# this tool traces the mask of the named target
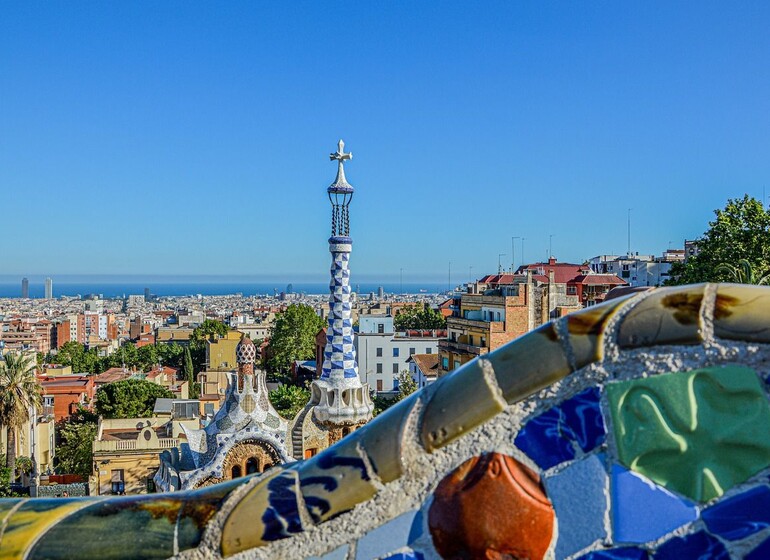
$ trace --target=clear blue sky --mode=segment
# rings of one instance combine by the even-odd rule
[[[0,2],[0,191],[2,202],[0,274],[305,274],[324,279],[328,269],[329,205],[324,191],[336,172],[328,157],[341,136],[355,157],[346,170],[357,193],[352,205],[353,275],[397,278],[402,267],[405,280],[445,278],[450,259],[455,280],[497,269],[498,252],[510,263],[511,236],[525,236],[525,260],[545,258],[551,233],[558,260],[580,261],[597,254],[626,252],[626,209],[632,208],[632,249],[657,254],[703,232],[714,213],[728,198],[770,191],[770,9],[768,2],[506,2],[464,2],[241,2],[26,2]]]

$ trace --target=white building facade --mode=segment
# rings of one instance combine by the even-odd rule
[[[355,341],[360,377],[378,392],[388,392],[398,390],[397,377],[400,372],[409,371],[408,359],[412,354],[438,354],[438,340],[445,337],[445,331],[419,331],[419,335],[412,333],[395,333],[393,316],[359,316],[359,327]]]

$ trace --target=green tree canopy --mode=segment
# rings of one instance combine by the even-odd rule
[[[93,420],[81,421],[72,420],[60,422],[57,427],[57,434],[59,442],[56,448],[56,455],[57,471],[63,474],[76,474],[86,478],[91,475],[93,462],[93,452],[92,448],[97,430],[97,422]]]
[[[7,427],[6,467],[10,469],[12,480],[15,476],[16,448],[16,440],[17,432],[29,417],[30,407],[40,407],[42,403],[42,396],[41,387],[35,375],[36,369],[36,360],[30,356],[14,352],[8,352],[0,364],[0,424]]]
[[[278,413],[285,418],[290,419],[294,418],[299,411],[307,404],[310,398],[310,392],[308,389],[284,384],[269,393],[270,402]]]
[[[173,394],[168,389],[148,381],[139,379],[128,379],[102,386],[96,391],[95,406],[97,414],[106,418],[139,418],[152,416],[156,398],[173,398]]]
[[[195,328],[192,333],[190,339],[191,342],[204,342],[210,335],[216,335],[219,337],[224,337],[230,328],[224,323],[220,321],[208,319],[205,319],[202,324]]]
[[[739,266],[745,269],[744,261],[752,272],[751,277],[760,278],[770,272],[770,211],[763,207],[762,203],[746,194],[742,199],[730,199],[724,209],[715,210],[715,219],[709,223],[709,228],[697,242],[697,254],[690,256],[685,263],[676,263],[671,267],[669,285],[705,282],[734,281],[741,277],[729,268]]]
[[[56,363],[66,366],[71,366],[73,373],[100,373],[102,364],[95,348],[87,351],[83,345],[74,341],[68,341],[59,348],[55,359]]]
[[[396,398],[396,402],[402,400],[413,393],[417,390],[417,384],[408,371],[405,370],[397,375],[398,387],[398,394]]]
[[[397,312],[394,318],[394,326],[396,331],[415,330],[423,330],[442,329],[446,328],[446,320],[441,313],[432,309],[427,303],[422,306],[414,306],[403,308]]]
[[[302,304],[293,304],[277,317],[271,333],[268,353],[270,357],[266,365],[268,370],[274,373],[287,373],[290,369],[292,362],[296,360],[305,360],[315,358],[315,337],[319,330],[324,327],[324,321],[317,315],[312,307]]]

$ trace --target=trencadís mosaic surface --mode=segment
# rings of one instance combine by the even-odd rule
[[[50,558],[204,558],[219,557],[356,559],[516,558],[643,559],[770,559],[770,288],[730,285],[698,285],[671,289],[660,289],[593,307],[557,320],[462,368],[402,402],[313,459],[278,467],[258,477],[241,479],[199,490],[149,496],[94,499],[0,500],[0,552],[3,557]]]

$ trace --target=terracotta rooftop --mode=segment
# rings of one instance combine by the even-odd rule
[[[436,375],[439,363],[439,354],[414,354],[409,359],[413,361],[423,374],[427,376],[431,374]]]

